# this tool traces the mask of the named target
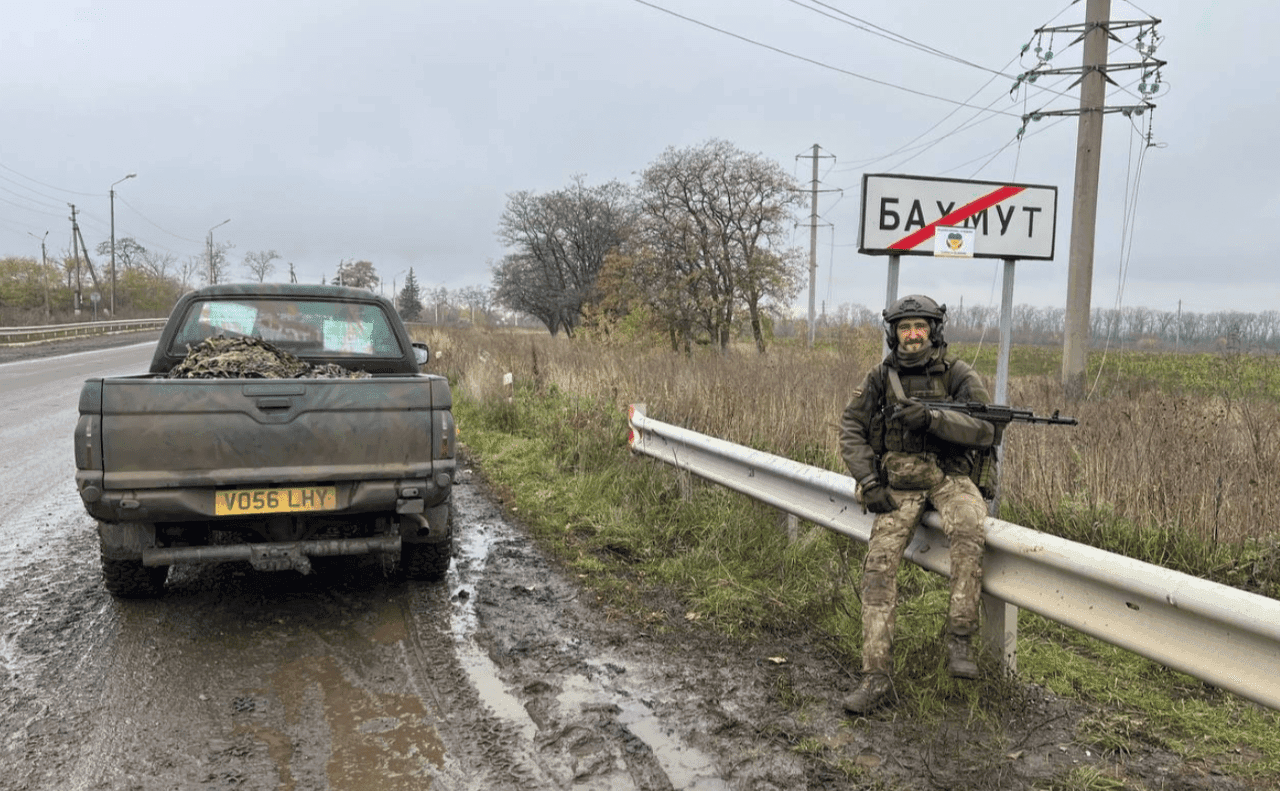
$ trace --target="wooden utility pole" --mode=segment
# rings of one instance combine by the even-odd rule
[[[1078,400],[1084,396],[1090,321],[1094,249],[1105,95],[1110,0],[1087,0],[1083,53],[1083,65],[1070,242],[1068,283],[1062,375],[1064,393],[1067,400]]]

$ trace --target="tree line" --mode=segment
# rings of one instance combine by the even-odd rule
[[[173,254],[151,251],[130,236],[115,240],[115,317],[150,317],[167,315],[180,295],[197,286],[243,279],[266,283],[278,274],[292,283],[298,281],[291,262],[283,272],[277,263],[283,258],[276,250],[250,251],[243,256],[238,273],[230,259],[231,243],[218,243],[204,253],[180,261]],[[46,260],[13,256],[0,258],[0,323],[11,326],[62,323],[93,317],[95,310],[90,295],[99,292],[96,316],[109,319],[111,279],[110,242],[97,246],[97,264],[90,257],[65,254]],[[393,299],[404,318],[440,324],[519,325],[519,319],[496,306],[491,288],[473,285],[450,291],[444,287],[422,290],[415,280],[401,289],[393,282]],[[323,275],[320,281],[379,292],[384,284],[374,264],[367,260],[341,260],[331,275]]]
[[[492,269],[495,298],[500,306],[536,317],[551,334],[573,335],[584,324],[605,334],[626,327],[664,334],[674,349],[689,350],[694,342],[726,347],[737,331],[748,333],[759,350],[764,350],[769,326],[780,317],[801,286],[805,260],[800,249],[789,245],[797,210],[808,204],[800,184],[775,162],[715,139],[684,149],[669,148],[630,184],[615,180],[591,187],[580,174],[566,187],[540,194],[529,191],[510,193],[496,235],[510,251]]]
[[[1091,344],[1166,349],[1254,351],[1263,350],[1280,351],[1280,310],[1269,310],[1256,313],[1229,311],[1199,313],[1188,311],[1163,311],[1140,307],[1092,308],[1090,326]],[[1017,343],[1054,345],[1062,343],[1065,324],[1065,307],[1039,307],[1023,304],[1014,306],[1012,316],[1012,334]],[[960,306],[949,306],[947,317],[948,338],[979,339],[985,331],[992,338],[999,331],[999,306]],[[845,303],[820,318],[819,329],[843,326],[881,326],[881,312],[861,305]]]

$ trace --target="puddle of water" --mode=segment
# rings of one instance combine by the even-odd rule
[[[377,624],[369,638],[374,642],[383,645],[394,645],[408,640],[408,629],[403,612],[397,602],[388,599],[377,612]]]
[[[293,776],[292,765],[298,749],[306,750],[308,739],[330,742],[325,772],[330,788],[354,791],[386,791],[421,787],[430,776],[427,763],[439,769],[444,763],[444,747],[419,698],[413,695],[381,694],[358,688],[347,680],[337,662],[331,656],[303,657],[284,666],[272,677],[272,686],[284,706],[286,720],[293,726],[303,728],[303,737],[274,738],[261,727],[255,734],[265,742],[280,771],[283,787],[294,788],[299,779]],[[317,704],[323,716],[323,725],[312,720]]]
[[[659,765],[677,791],[727,791],[731,787],[719,777],[719,767],[709,755],[682,742],[642,700],[611,682],[628,670],[625,662],[612,657],[589,664],[587,675],[575,674],[565,677],[557,702],[567,708],[589,709],[593,707],[616,706],[620,714],[617,720],[651,749]],[[502,537],[500,529],[486,527],[461,531],[457,538],[456,555],[448,575],[449,589],[455,592],[450,623],[459,659],[484,703],[498,716],[518,728],[526,739],[533,740],[537,733],[537,727],[522,704],[507,688],[490,658],[477,646],[474,637],[479,625],[474,603],[476,583],[483,575],[490,550]],[[643,676],[632,669],[627,678],[633,683]]]
[[[455,592],[450,620],[450,628],[456,647],[456,656],[475,688],[482,702],[490,708],[495,715],[516,726],[525,739],[532,741],[537,734],[537,727],[520,701],[508,691],[494,664],[473,638],[479,625],[474,603],[476,582],[482,576],[489,552],[496,539],[495,531],[487,526],[459,531],[455,538],[455,558],[446,577],[449,589]]]
[[[591,666],[594,671],[591,677],[576,674],[566,678],[562,690],[557,699],[561,706],[583,709],[611,705],[620,709],[618,721],[629,729],[632,734],[647,745],[676,791],[729,791],[730,786],[719,777],[719,767],[709,755],[686,744],[666,727],[648,704],[623,690],[611,686],[608,682],[617,671],[610,671],[609,666],[626,667],[623,663],[613,660],[603,664]]]

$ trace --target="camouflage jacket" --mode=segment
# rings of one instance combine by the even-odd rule
[[[992,402],[988,392],[977,372],[964,361],[947,359],[944,349],[939,351],[921,368],[899,369],[892,354],[867,374],[860,386],[855,389],[843,413],[840,426],[841,455],[855,481],[864,485],[873,480],[882,480],[881,460],[886,452],[933,453],[944,472],[969,475],[973,468],[978,450],[993,445],[995,430],[989,422],[948,410],[933,410],[931,426],[925,431],[908,431],[891,415],[901,405],[890,378],[890,371],[897,371],[903,393],[908,399]]]

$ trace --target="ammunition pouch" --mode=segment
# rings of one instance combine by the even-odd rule
[[[969,473],[969,477],[977,487],[985,500],[995,500],[998,478],[998,446],[971,451],[972,468]]]
[[[937,457],[931,453],[911,453],[890,451],[883,456],[882,464],[890,488],[904,490],[927,490],[943,482],[945,475],[938,463]]]

